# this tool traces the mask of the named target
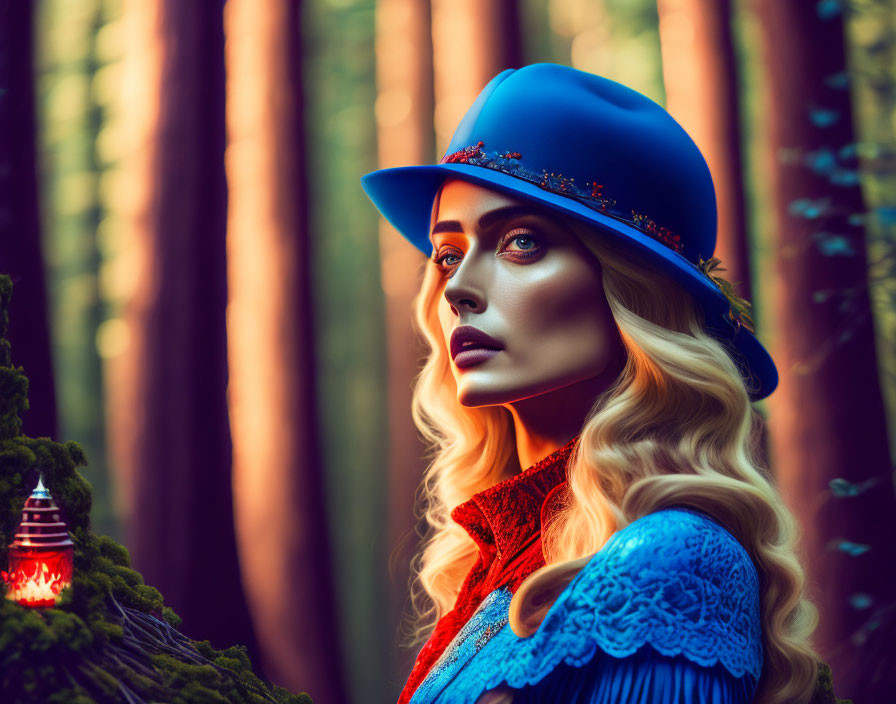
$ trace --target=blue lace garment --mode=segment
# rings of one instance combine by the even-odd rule
[[[507,614],[512,594],[504,588],[491,592],[453,640],[416,691],[410,704],[473,704],[483,693],[500,687],[512,690],[514,704],[537,702],[575,702],[591,704],[745,704],[752,701],[762,664],[758,577],[749,555],[726,529],[701,512],[676,506],[644,516],[614,534],[557,598],[537,631],[528,638],[518,638],[509,627]]]

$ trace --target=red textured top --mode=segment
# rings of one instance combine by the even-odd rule
[[[552,500],[566,483],[566,463],[577,442],[577,437],[527,469],[476,494],[453,510],[451,518],[466,530],[479,548],[477,560],[464,580],[453,609],[441,617],[429,639],[420,651],[397,704],[407,703],[445,649],[489,593],[504,586],[513,594],[527,577],[545,564],[541,546],[541,526],[553,504]]]

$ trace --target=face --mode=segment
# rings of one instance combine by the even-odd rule
[[[565,226],[560,218],[524,200],[460,180],[448,180],[443,187],[434,209],[431,236],[433,246],[432,265],[440,270],[442,291],[438,301],[438,317],[457,387],[459,403],[468,407],[507,404],[574,385],[606,377],[606,387],[621,371],[623,351],[619,335],[602,288],[600,263]]]

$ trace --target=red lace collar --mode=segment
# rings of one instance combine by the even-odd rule
[[[452,519],[466,530],[480,549],[480,559],[468,574],[461,588],[454,608],[441,617],[425,646],[420,651],[398,703],[406,704],[444,650],[488,593],[501,586],[514,592],[526,577],[545,564],[540,539],[543,520],[553,508],[553,499],[566,484],[566,465],[579,436],[525,470],[474,495],[451,512]]]
[[[485,570],[495,558],[505,562],[511,559],[533,535],[540,532],[543,510],[547,505],[546,498],[566,480],[566,464],[578,440],[577,436],[565,445],[523,471],[474,495],[451,512],[451,518],[465,529],[480,549]]]

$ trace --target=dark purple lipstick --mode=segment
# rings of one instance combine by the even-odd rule
[[[479,364],[494,356],[504,348],[502,344],[490,336],[474,327],[468,325],[456,328],[452,333],[450,340],[450,352],[457,368],[465,368]]]

